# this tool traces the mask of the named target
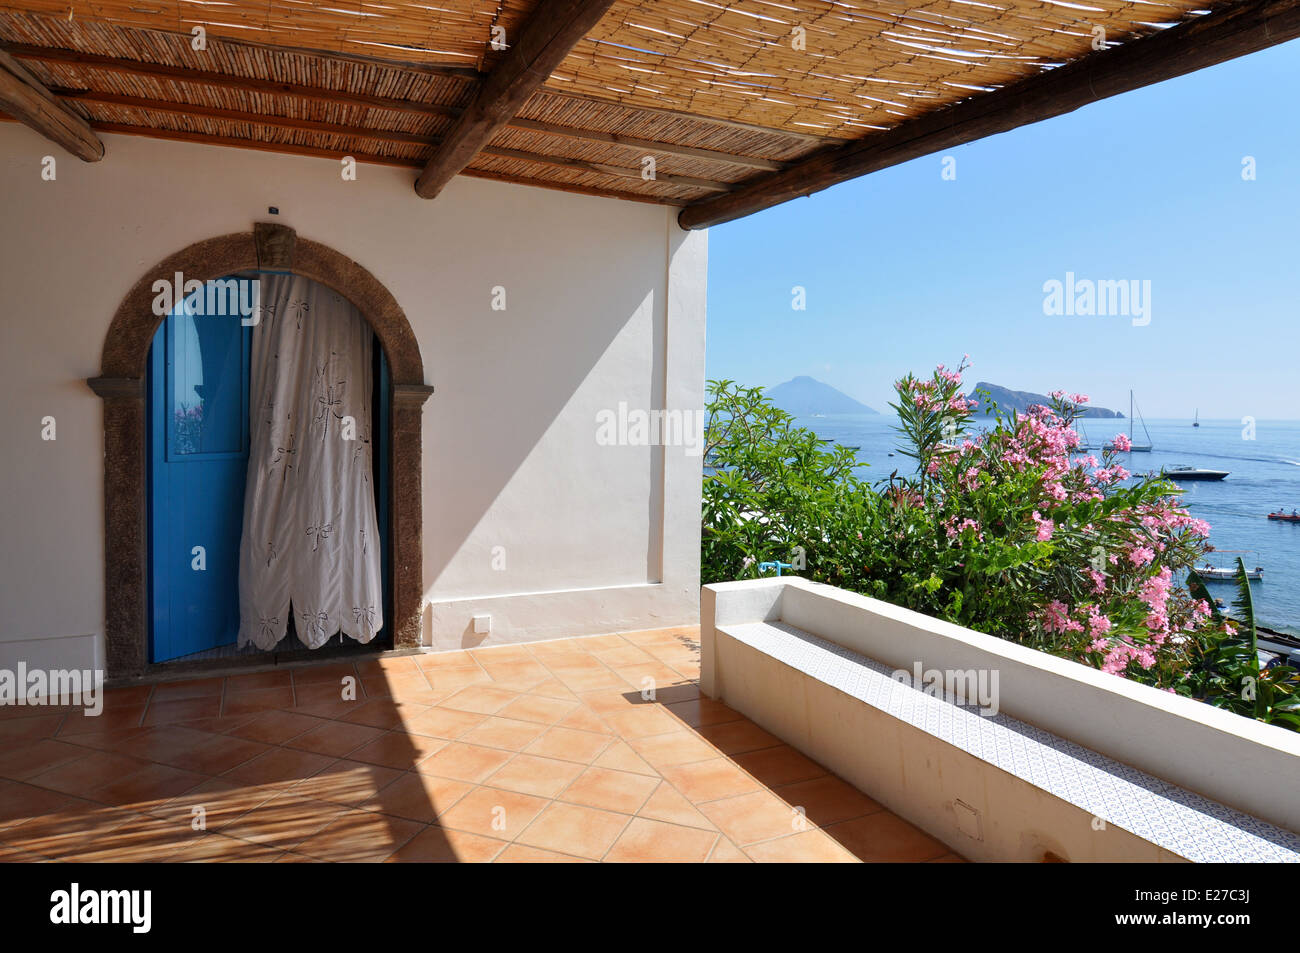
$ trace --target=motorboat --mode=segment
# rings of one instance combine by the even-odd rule
[[[1236,568],[1230,568],[1218,567],[1207,564],[1194,567],[1194,571],[1205,580],[1226,581],[1233,581],[1236,577]],[[1247,569],[1247,578],[1253,580],[1262,580],[1263,567],[1256,566],[1252,569]]]
[[[1227,477],[1231,471],[1192,467],[1185,464],[1161,469],[1161,476],[1176,481],[1220,481]]]
[[[1193,566],[1194,571],[1204,580],[1228,582],[1235,581],[1237,574],[1236,564],[1239,558],[1246,567],[1247,579],[1261,581],[1264,570],[1258,563],[1258,552],[1248,550],[1212,550],[1212,556],[1220,558],[1218,564],[1212,562],[1209,554],[1201,565]],[[1254,558],[1248,561],[1244,557],[1251,554]],[[1256,563],[1253,569],[1249,568],[1250,563]]]

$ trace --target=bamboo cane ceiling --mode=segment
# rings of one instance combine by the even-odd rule
[[[837,142],[864,139],[928,113],[1087,56],[1097,42],[1124,43],[1208,11],[1209,5],[1188,0],[1062,0],[791,2],[756,0],[623,0],[612,7],[466,169],[464,174],[681,206],[716,196]],[[483,77],[505,54],[492,48],[493,28],[502,28],[508,44],[527,21],[539,0],[455,0],[309,3],[200,0],[28,0],[0,5],[0,45],[99,130],[377,162],[420,169],[472,99]],[[192,48],[195,27],[206,30],[206,50]],[[643,176],[643,157],[654,156],[654,178]]]

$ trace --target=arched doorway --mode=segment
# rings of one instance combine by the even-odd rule
[[[87,382],[104,401],[106,656],[108,678],[144,675],[152,669],[149,654],[148,440],[147,377],[150,347],[162,318],[153,308],[159,282],[207,281],[252,270],[281,271],[309,278],[336,291],[353,303],[373,330],[386,356],[391,377],[387,462],[392,476],[388,518],[393,616],[390,624],[394,648],[419,645],[422,583],[421,534],[421,411],[433,388],[424,383],[424,370],[414,333],[396,300],[368,270],[322,244],[298,238],[291,228],[260,222],[252,232],[223,236],[196,243],[162,261],[137,281],[118,309],[105,340],[100,376]]]

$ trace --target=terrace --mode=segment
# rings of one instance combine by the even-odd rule
[[[1298,859],[1300,746],[1284,733],[928,620],[795,579],[708,587],[700,597],[700,459],[677,446],[595,440],[594,420],[625,405],[647,416],[698,413],[703,404],[707,229],[862,176],[1300,37],[1300,0],[1039,3],[597,0],[361,4],[365,11],[298,3],[151,3],[27,0],[0,9],[0,264],[5,303],[0,368],[6,494],[0,497],[0,670],[96,671],[110,682],[102,715],[50,705],[0,705],[0,861],[1020,861]],[[369,436],[343,450],[366,482],[349,507],[274,524],[268,553],[240,563],[246,476],[270,465],[290,504],[338,486],[287,484],[295,433],[247,437],[272,402],[252,391],[248,326],[199,327],[154,304],[155,285],[251,276],[304,287],[351,322],[366,405],[344,415],[341,381],[303,399],[325,424],[317,444],[333,457],[344,416]],[[326,609],[290,599],[241,620],[240,582],[271,580],[277,541],[370,573],[364,597]],[[323,638],[365,642],[346,657],[278,664],[248,649],[246,628],[300,617]],[[1000,672],[1004,696],[996,717],[890,677],[917,662],[924,670]],[[228,441],[200,462],[168,444],[170,421],[224,392]],[[205,340],[178,388],[170,345]],[[297,299],[297,331],[326,324]],[[358,534],[339,530],[358,511],[371,517]]]
[[[71,861],[712,862],[950,861],[960,859],[944,846],[727,706],[698,694],[699,632],[690,628],[558,640],[523,646],[409,656],[113,689],[101,717],[40,707],[0,709],[0,861]],[[356,701],[339,700],[344,677],[358,681]],[[204,830],[190,825],[199,808],[206,814]],[[641,696],[651,678],[655,697]]]
[[[788,577],[705,587],[705,626],[582,637],[465,651],[390,655],[110,688],[96,717],[77,707],[0,707],[0,860],[122,862],[671,862],[1234,861],[1300,862],[1294,798],[1300,743],[1292,734],[827,586]],[[929,684],[899,672],[954,670],[999,676],[1002,686]],[[1129,722],[1146,726],[1137,734],[1116,730]]]

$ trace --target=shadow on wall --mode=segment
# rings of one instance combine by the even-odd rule
[[[552,587],[550,566],[563,566],[565,589],[571,585],[637,583],[655,580],[660,570],[664,452],[658,447],[599,447],[596,441],[596,411],[627,402],[630,407],[663,407],[665,363],[664,269],[647,269],[642,249],[629,248],[619,260],[607,264],[621,279],[590,290],[582,280],[552,284],[564,297],[529,302],[517,293],[505,311],[490,313],[499,326],[491,335],[473,327],[436,344],[434,380],[439,388],[424,410],[432,425],[426,432],[426,464],[425,555],[426,599],[464,596],[466,559],[481,559],[483,577],[492,569],[505,570],[496,591],[535,591]],[[481,552],[461,552],[474,532],[500,499],[495,515],[510,537],[480,541]],[[614,532],[649,525],[646,539],[620,538],[617,554],[636,553],[635,577],[630,577],[627,562],[615,566],[603,541],[615,542]],[[543,456],[529,477],[527,495],[502,492],[542,443]],[[545,551],[547,565],[519,566],[519,553]],[[470,648],[482,640],[467,627],[461,643]]]

